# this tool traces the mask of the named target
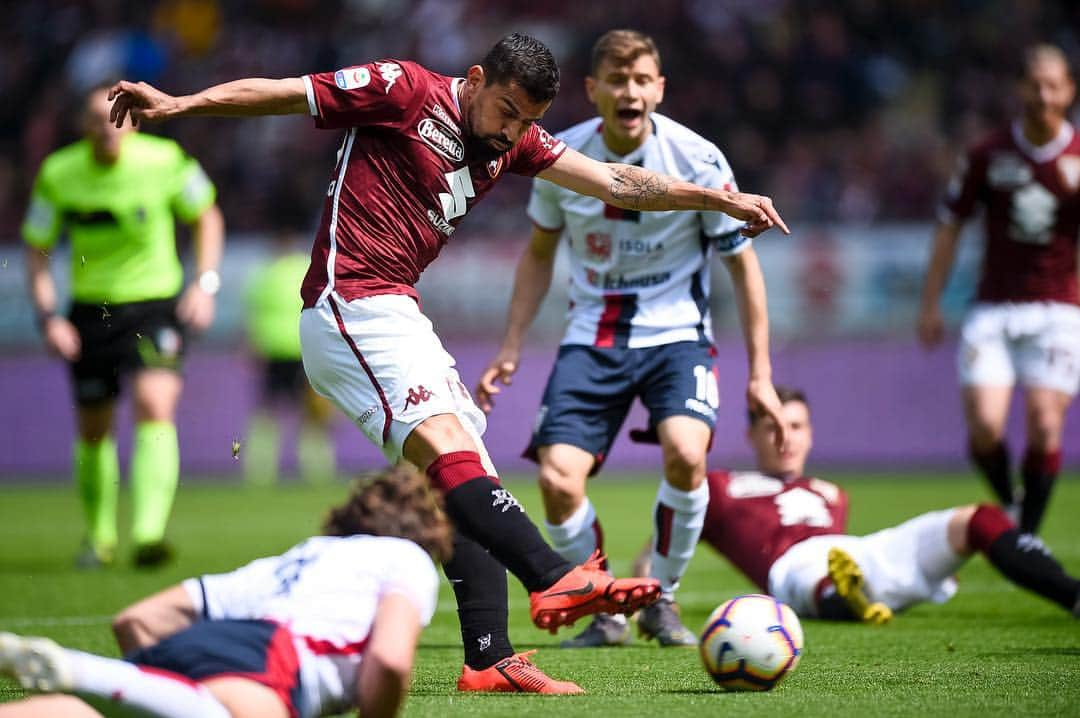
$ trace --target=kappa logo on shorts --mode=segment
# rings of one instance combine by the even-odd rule
[[[422,385],[417,386],[419,387],[409,389],[405,404],[403,411],[408,409],[411,406],[419,406],[420,403],[428,401],[434,394]]]

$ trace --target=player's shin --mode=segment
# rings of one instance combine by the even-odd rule
[[[1025,454],[1022,466],[1024,493],[1021,510],[1020,527],[1022,532],[1033,534],[1037,532],[1049,501],[1053,486],[1060,471],[1061,459],[1060,450],[1046,452],[1029,447]]]
[[[603,554],[603,536],[599,521],[593,506],[586,496],[581,505],[563,522],[559,524],[545,523],[545,527],[554,549],[568,561],[574,564],[584,563],[597,549]]]
[[[570,571],[572,566],[547,544],[516,498],[493,477],[488,476],[477,452],[461,451],[442,455],[428,467],[427,472],[434,486],[444,493],[446,510],[458,530],[477,542],[517,577],[529,592],[544,590]]]
[[[483,670],[514,654],[508,637],[507,618],[507,584],[505,568],[477,543],[458,532],[454,539],[452,559],[443,565],[444,571],[453,588],[456,599],[466,664],[475,671]]]
[[[1080,581],[1068,575],[1063,568],[1037,537],[1019,531],[999,508],[984,504],[974,512],[968,526],[968,539],[971,546],[984,555],[1009,580],[1058,604],[1071,612],[1080,598]]]
[[[652,557],[652,576],[660,580],[663,597],[671,600],[692,557],[701,534],[709,498],[708,482],[704,482],[696,489],[688,492],[677,489],[663,479],[658,491],[654,509],[655,527]]]
[[[88,538],[90,546],[100,560],[107,561],[117,542],[117,497],[119,481],[119,468],[116,445],[111,436],[107,436],[94,443],[77,438],[74,449],[74,473],[87,521]]]
[[[981,449],[977,447],[974,441],[969,441],[969,456],[972,462],[984,476],[996,496],[1003,506],[1010,507],[1015,501],[1010,468],[1010,460],[1008,448],[1003,442],[998,442],[989,448]]]
[[[171,421],[146,421],[136,424],[130,471],[131,477],[133,512],[132,539],[138,545],[147,545],[162,541],[175,494],[179,475],[179,452],[176,428]]]

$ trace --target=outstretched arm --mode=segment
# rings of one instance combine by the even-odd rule
[[[300,77],[280,79],[247,78],[216,85],[191,95],[175,96],[167,94],[144,82],[120,81],[110,88],[109,99],[114,101],[109,118],[120,128],[129,114],[134,126],[144,120],[154,122],[177,117],[197,115],[227,117],[296,114],[309,114],[309,107],[305,83]]]
[[[483,373],[476,389],[477,404],[486,414],[493,408],[494,396],[502,392],[496,381],[509,385],[520,361],[521,347],[526,333],[535,318],[541,304],[549,289],[561,230],[551,231],[534,225],[532,237],[517,266],[504,337],[498,353]]]
[[[674,210],[718,211],[747,222],[741,233],[747,236],[755,236],[775,226],[787,234],[791,233],[768,197],[703,187],[633,165],[600,162],[568,148],[550,167],[538,175],[543,178],[578,193],[599,198],[610,204],[626,209],[659,211]]]
[[[380,598],[376,611],[370,639],[359,669],[357,702],[360,716],[367,718],[390,718],[396,714],[403,703],[410,683],[415,649],[422,627],[418,611],[411,601],[400,594],[390,593]]]
[[[926,347],[932,347],[940,343],[944,335],[944,323],[940,308],[940,299],[948,280],[955,258],[962,225],[957,222],[939,222],[936,227],[929,261],[921,296],[917,330],[920,342]]]
[[[765,282],[759,262],[753,247],[748,247],[737,254],[722,258],[731,277],[749,363],[749,373],[746,394],[748,408],[755,413],[763,411],[771,417],[777,427],[774,438],[777,448],[782,449],[786,441],[785,426],[781,412],[782,406],[772,382],[772,372],[769,351],[769,326]]]

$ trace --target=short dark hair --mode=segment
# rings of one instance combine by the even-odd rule
[[[649,36],[636,30],[622,29],[608,31],[598,38],[592,49],[590,73],[595,77],[598,67],[606,59],[616,66],[630,65],[642,55],[652,55],[659,71],[661,64],[660,53],[653,39]]]
[[[792,402],[800,402],[809,409],[809,403],[804,392],[800,389],[776,384],[775,389],[782,405]],[[759,420],[768,415],[762,411],[748,410],[748,423],[752,426]]]
[[[485,74],[485,85],[517,83],[535,103],[554,100],[560,88],[559,68],[551,52],[544,44],[528,35],[514,33],[504,37],[496,43],[480,62]]]
[[[404,538],[412,541],[424,548],[439,564],[449,560],[452,553],[452,529],[434,493],[429,490],[427,479],[405,463],[378,473],[362,477],[356,482],[348,499],[341,505],[331,508],[323,524],[323,534],[331,536],[347,536],[363,534]]]

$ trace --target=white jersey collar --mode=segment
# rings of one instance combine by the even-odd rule
[[[1064,150],[1072,141],[1074,134],[1074,128],[1068,121],[1064,121],[1057,135],[1050,141],[1042,145],[1034,145],[1024,136],[1022,122],[1018,120],[1012,123],[1012,136],[1014,142],[1020,150],[1032,160],[1038,163],[1042,163],[1052,160]]]

